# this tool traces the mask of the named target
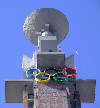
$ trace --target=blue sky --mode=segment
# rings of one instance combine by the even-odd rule
[[[23,25],[25,20],[30,13],[35,10],[41,8],[53,8],[57,9],[63,13],[67,18],[69,22],[69,32],[67,36],[58,46],[61,46],[61,51],[65,53],[65,57],[67,57],[71,55],[71,54],[75,54],[74,65],[76,67],[77,73],[77,79],[96,79],[95,98],[95,99],[94,103],[81,103],[82,108],[100,108],[100,85],[99,87],[100,81],[100,68],[99,70],[100,64],[100,55],[99,57],[100,51],[100,0],[0,0],[0,38],[1,36],[0,43],[0,62],[1,60],[0,67],[0,71],[1,75],[0,82],[0,108],[23,108],[23,103],[5,103],[5,79],[23,79],[22,59],[22,55],[24,54],[32,58],[33,56],[33,52],[35,52],[36,48],[36,46],[29,41],[24,34],[23,29]],[[77,50],[78,54],[76,52]]]

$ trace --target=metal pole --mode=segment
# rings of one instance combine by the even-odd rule
[[[25,92],[26,90],[26,86],[28,85],[25,85]]]

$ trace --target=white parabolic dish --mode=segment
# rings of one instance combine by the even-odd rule
[[[36,45],[37,47],[38,45],[38,36],[34,34],[37,32],[41,32],[42,31],[40,30],[45,28],[45,23],[49,24],[50,26],[50,30],[51,28],[54,32],[58,32],[58,35],[54,35],[57,36],[57,44],[61,43],[61,41],[63,41],[66,37],[69,31],[69,25],[68,21],[66,17],[63,13],[56,9],[52,8],[42,8],[38,9],[30,13],[26,19],[23,26],[23,30],[26,37],[31,43]]]

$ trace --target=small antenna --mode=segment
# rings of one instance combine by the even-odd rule
[[[26,86],[28,85],[25,85],[25,92],[26,90]]]
[[[75,88],[75,92],[76,90],[76,84],[74,84]]]
[[[75,90],[76,92],[76,84],[74,84],[75,88]],[[75,99],[75,92],[74,93],[74,98],[72,99]]]

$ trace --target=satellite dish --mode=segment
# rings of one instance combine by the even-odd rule
[[[46,31],[50,30],[48,31],[50,31],[49,34],[50,34],[51,31],[52,35],[50,36],[57,36],[57,44],[61,43],[61,41],[63,41],[66,37],[67,33],[68,35],[69,29],[69,25],[68,21],[66,17],[63,13],[56,9],[52,8],[41,8],[39,9],[38,9],[30,13],[26,19],[24,23],[23,28],[24,33],[26,36],[26,37],[31,43],[36,45],[37,47],[38,45],[38,36],[43,36],[44,32],[43,34],[44,31],[46,35]],[[49,29],[47,30],[46,29],[49,27]]]

